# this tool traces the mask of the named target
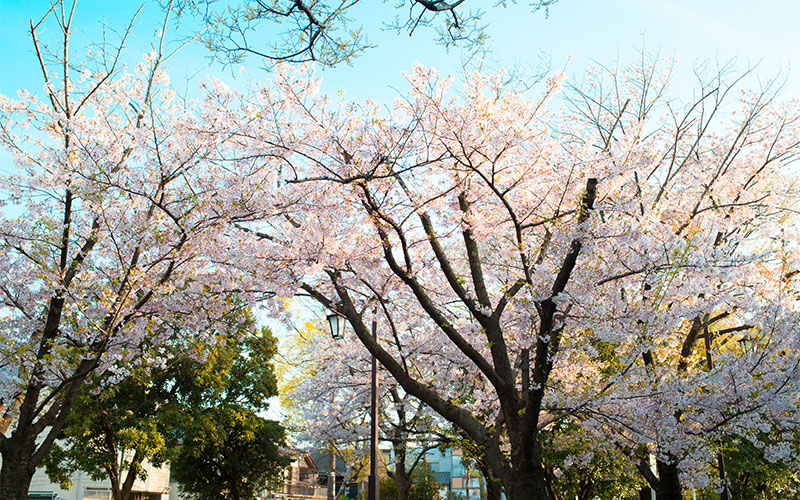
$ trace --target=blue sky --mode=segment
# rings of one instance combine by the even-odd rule
[[[547,18],[541,13],[530,14],[523,2],[514,7],[493,9],[486,17],[494,55],[504,64],[533,63],[543,54],[549,57],[553,66],[559,68],[566,66],[568,74],[579,74],[592,61],[608,64],[625,63],[635,59],[641,46],[679,57],[678,78],[689,77],[694,60],[737,58],[742,66],[763,60],[760,67],[763,74],[772,74],[779,68],[793,67],[788,91],[800,92],[800,1],[764,1],[765,7],[756,7],[754,3],[741,0],[562,0],[551,8]],[[355,64],[352,73],[345,67],[332,71],[329,79],[351,91],[366,89],[374,93],[399,81],[398,74],[416,61],[432,64],[444,72],[457,71],[461,57],[458,51],[451,50],[449,54],[431,45],[428,38],[420,36],[410,41],[407,36],[378,33],[380,46]]]
[[[676,74],[679,90],[687,88],[691,79],[691,65],[696,60],[738,58],[740,66],[762,61],[759,71],[766,76],[772,75],[780,68],[791,71],[786,87],[786,96],[800,96],[800,0],[763,0],[761,5],[745,0],[561,0],[551,8],[547,18],[543,12],[530,13],[526,0],[520,0],[520,4],[504,8],[489,9],[485,21],[489,24],[490,46],[500,65],[536,64],[543,56],[549,58],[553,67],[566,67],[567,74],[580,74],[592,60],[608,65],[633,61],[642,46],[680,59]],[[420,31],[410,38],[406,35],[381,31],[381,19],[393,18],[395,0],[382,3],[377,0],[364,0],[365,5],[356,12],[371,41],[379,46],[354,61],[353,65],[324,71],[324,88],[329,91],[343,90],[353,99],[372,98],[388,105],[404,85],[401,74],[417,62],[436,67],[444,73],[459,72],[463,55],[456,49],[446,51],[433,43],[431,32]],[[28,33],[29,18],[39,19],[49,4],[49,0],[0,0],[0,94],[12,95],[21,87],[38,93],[42,87],[41,76]],[[205,49],[199,46],[185,48],[169,64],[172,84],[178,85],[187,79],[198,80],[210,73],[241,86],[265,77],[258,60],[252,58],[239,68],[209,67],[204,58]],[[76,54],[83,52],[80,40],[98,40],[102,21],[122,30],[140,4],[127,0],[79,0],[73,48]],[[147,50],[161,13],[151,0],[145,7],[135,27],[128,61],[135,63],[139,54]],[[0,150],[0,173],[13,169],[9,154]],[[494,0],[469,0],[468,3],[494,4]],[[282,331],[278,324],[270,323],[276,332]]]
[[[760,73],[771,76],[779,69],[791,69],[786,91],[791,95],[800,95],[800,30],[796,27],[800,14],[800,3],[793,0],[766,0],[760,5],[744,0],[561,0],[551,8],[548,17],[543,12],[531,13],[524,0],[507,8],[491,8],[489,0],[471,0],[466,4],[486,5],[490,48],[501,65],[534,64],[545,55],[556,68],[566,67],[568,74],[578,74],[592,61],[609,64],[634,60],[640,47],[679,57],[678,79],[688,82],[693,61],[700,59],[728,59],[736,56],[741,67],[761,60]],[[458,72],[463,57],[458,49],[445,50],[432,42],[432,33],[423,30],[411,36],[381,30],[381,21],[396,15],[405,15],[405,10],[394,10],[394,1],[365,0],[355,15],[377,47],[356,60],[352,66],[344,66],[323,72],[326,90],[343,90],[354,99],[369,97],[388,103],[403,84],[401,73],[409,69],[414,62],[435,66],[444,73]],[[40,17],[50,3],[46,0],[0,0],[0,94],[14,94],[17,88],[41,89],[41,79],[28,34],[28,19]],[[204,59],[205,49],[196,45],[185,49],[170,62],[172,82],[214,74],[242,85],[265,76],[258,61],[252,58],[239,68],[208,67]],[[79,0],[76,16],[76,36],[96,40],[102,23],[123,29],[140,4],[133,1]],[[157,25],[160,12],[151,0],[145,5],[135,28],[130,60],[146,48]],[[80,49],[79,37],[72,48]]]

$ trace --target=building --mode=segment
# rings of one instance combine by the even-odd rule
[[[479,500],[485,495],[480,472],[462,459],[463,454],[461,449],[457,447],[452,447],[442,450],[436,448],[425,451],[424,460],[433,472],[440,486],[439,494],[441,499],[453,498],[467,500]],[[394,464],[393,449],[382,449],[381,453],[384,464]],[[416,457],[414,449],[410,448],[408,452],[412,460]]]
[[[461,448],[451,447],[444,450],[435,449],[429,450],[424,458],[436,476],[439,483],[451,497],[462,498],[466,500],[480,500],[482,496],[482,481],[479,471],[462,460],[463,454]]]
[[[292,460],[289,466],[285,469],[283,484],[278,488],[265,492],[263,499],[270,500],[327,500],[327,484],[323,484],[320,477],[321,470],[310,454],[290,451],[286,453]]]
[[[98,481],[92,480],[87,473],[79,471],[72,475],[72,487],[66,490],[51,482],[41,467],[34,473],[29,491],[29,500],[108,500],[112,499],[110,482],[106,479]],[[169,500],[169,465],[157,468],[145,462],[144,466],[148,476],[145,480],[137,479],[133,486],[134,498],[138,500]]]
[[[359,481],[359,477],[348,477],[348,467],[342,460],[338,460],[328,452],[312,451],[311,456],[320,469],[319,478],[320,484],[323,484],[327,488],[330,469],[330,463],[333,459],[334,469],[335,493],[341,499],[356,499],[361,491],[366,489],[366,481]]]

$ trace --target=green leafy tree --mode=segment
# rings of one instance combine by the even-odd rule
[[[595,498],[626,498],[631,497],[646,484],[629,459],[609,443],[599,443],[582,433],[579,425],[565,421],[557,424],[539,434],[545,454],[544,463],[552,497],[585,500]]]
[[[96,394],[86,391],[79,394],[60,441],[56,442],[44,462],[46,471],[50,478],[66,489],[70,486],[71,474],[77,470],[85,470],[93,480],[109,479],[112,487],[112,495],[115,500],[127,500],[132,498],[132,485],[137,478],[146,478],[146,471],[143,465],[144,459],[158,467],[166,461],[171,443],[161,421],[164,412],[165,394],[152,384],[152,380],[140,373],[130,376],[119,383],[111,386]]]
[[[240,500],[252,498],[271,483],[279,480],[283,469],[289,462],[281,453],[277,445],[284,440],[284,429],[276,422],[260,417],[250,410],[234,405],[224,405],[195,413],[184,428],[184,440],[172,463],[171,473],[181,486],[184,497],[201,500],[222,499]]]
[[[722,450],[725,458],[726,475],[732,497],[736,498],[758,500],[779,499],[800,499],[800,477],[795,464],[795,470],[783,463],[770,462],[766,457],[765,450],[757,447],[747,440],[737,436],[729,436],[723,440]],[[695,492],[695,497],[702,500],[719,498],[716,484]],[[795,432],[795,446],[800,448],[800,433]],[[768,437],[762,437],[763,441],[767,442],[774,441]]]
[[[277,382],[271,362],[277,348],[276,340],[267,328],[258,329],[249,308],[240,307],[228,318],[226,331],[216,332],[214,345],[195,343],[189,345],[177,335],[172,339],[172,356],[169,365],[158,368],[139,368],[120,381],[106,378],[95,382],[103,389],[96,394],[87,390],[80,393],[62,436],[45,460],[46,470],[51,479],[66,487],[74,470],[85,470],[94,479],[110,479],[114,500],[132,499],[132,486],[136,479],[145,477],[144,461],[159,466],[171,459],[173,470],[186,470],[197,465],[185,465],[198,450],[212,450],[214,446],[225,446],[245,459],[237,463],[237,475],[249,484],[262,484],[275,468],[285,463],[277,451],[284,438],[283,430],[277,423],[259,417],[256,413],[268,409],[269,398],[277,394]],[[184,477],[187,484],[193,484],[190,476],[175,474],[179,478]],[[247,487],[236,484],[232,488],[247,492]],[[265,463],[273,464],[265,471]]]
[[[439,484],[434,473],[429,464],[422,462],[416,466],[411,474],[411,485],[409,493],[409,500],[438,500]],[[394,499],[398,498],[397,484],[392,477],[381,478],[380,491],[380,497],[386,500]]]

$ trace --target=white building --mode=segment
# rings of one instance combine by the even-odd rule
[[[36,472],[32,479],[29,491],[29,500],[111,500],[111,486],[109,480],[93,481],[86,472],[79,471],[73,474],[72,480],[73,486],[65,491],[49,480],[44,470],[40,468]],[[144,466],[148,476],[145,480],[137,479],[134,484],[132,491],[136,500],[169,500],[169,468],[168,464],[160,468],[156,468],[145,462]]]

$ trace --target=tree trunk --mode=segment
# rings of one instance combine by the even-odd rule
[[[410,499],[411,480],[406,468],[407,449],[406,445],[405,436],[400,435],[402,431],[397,431],[397,435],[393,441],[393,446],[395,450],[397,460],[396,462],[394,478],[397,492],[397,500],[406,500]]]
[[[109,474],[109,478],[111,485],[111,495],[113,500],[126,500],[123,495],[121,491],[118,475],[113,474]]]
[[[409,500],[410,494],[411,483],[410,479],[403,469],[398,466],[398,471],[395,475],[395,480],[397,491],[397,500]]]
[[[486,466],[483,462],[479,461],[478,466],[484,478],[484,482],[486,490],[486,500],[502,500],[502,489],[500,481],[489,467]]]
[[[581,490],[579,495],[578,500],[589,500],[594,487],[594,481],[588,479],[587,482],[582,484]]]
[[[677,462],[668,463],[658,460],[657,467],[659,478],[656,490],[656,496],[657,500],[682,500],[682,490],[679,477]]]
[[[232,479],[229,484],[230,486],[230,498],[233,500],[240,500],[240,494],[238,490],[238,482],[236,479]]]
[[[97,365],[97,358],[81,360],[70,381],[60,388],[61,394],[53,400],[49,408],[36,408],[40,403],[40,397],[45,386],[35,380],[43,374],[41,367],[37,368],[30,377],[24,394],[17,396],[13,404],[19,404],[19,412],[15,428],[9,438],[0,433],[0,453],[3,459],[0,468],[0,500],[27,500],[32,476],[62,430],[70,411],[77,391],[87,376]],[[63,298],[55,297],[51,301],[37,356],[41,360],[50,354],[51,344],[58,331],[63,303]]]
[[[8,438],[0,436],[2,459],[2,468],[0,468],[0,500],[27,500],[31,480],[38,463],[34,463],[34,455],[36,451],[36,440],[38,433],[34,428],[35,405],[39,398],[42,387],[38,384],[30,384],[21,400],[20,409],[16,427]]]
[[[516,417],[507,421],[511,448],[511,468],[505,468],[501,476],[507,500],[545,500],[550,499],[547,483],[546,471],[543,464],[541,446],[535,429],[526,428],[521,418]]]
[[[519,465],[515,464],[514,470],[508,470],[503,476],[503,489],[507,500],[546,500],[550,499],[547,482],[543,468],[540,463],[529,461],[528,463]]]
[[[547,487],[551,500],[558,500],[558,497],[555,491],[554,486],[554,477],[552,468],[543,463],[543,465],[545,472],[545,476],[547,483]]]
[[[36,468],[30,463],[35,450],[35,443],[34,438],[20,439],[16,431],[4,443],[2,455],[3,461],[0,471],[0,499],[7,500],[27,500],[30,483]]]
[[[120,482],[121,474],[115,478],[112,476],[110,477],[112,484],[112,497],[116,500],[134,500],[136,496],[132,489],[137,477],[137,469],[141,462],[138,451],[131,462],[127,471],[124,481]]]
[[[510,484],[505,485],[506,497],[509,500],[546,500],[550,498],[547,487],[546,481],[540,469],[538,472],[531,470],[527,472],[520,470],[515,470],[510,474],[511,478]]]

